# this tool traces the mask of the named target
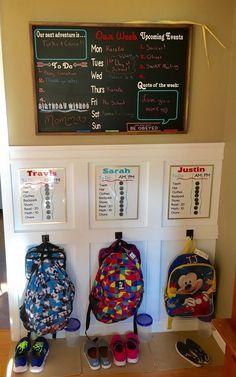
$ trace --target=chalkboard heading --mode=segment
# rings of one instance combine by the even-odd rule
[[[31,33],[35,94],[36,117],[37,121],[36,128],[38,134],[49,133],[104,134],[117,133],[125,134],[178,133],[187,131],[188,100],[192,25],[154,25],[104,24],[100,25],[90,24],[48,24],[31,24]]]

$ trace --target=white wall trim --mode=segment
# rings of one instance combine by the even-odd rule
[[[141,253],[145,280],[145,297],[140,310],[149,312],[154,318],[153,331],[167,331],[163,294],[168,266],[171,260],[181,252],[186,239],[186,229],[192,229],[200,247],[208,253],[212,261],[214,260],[216,240],[218,236],[218,223],[217,223],[222,161],[224,153],[224,143],[200,143],[182,144],[140,145],[53,146],[11,146],[8,151],[11,158],[6,163],[5,176],[10,175],[4,183],[3,206],[7,219],[5,233],[7,256],[12,337],[17,340],[24,331],[19,319],[19,309],[25,284],[24,269],[24,261],[26,250],[30,245],[40,243],[42,234],[49,234],[51,242],[64,246],[67,256],[69,273],[76,284],[77,292],[73,315],[78,316],[82,322],[81,333],[84,329],[89,290],[97,268],[97,255],[100,248],[107,246],[114,240],[115,231],[122,231],[125,241],[136,243]],[[68,218],[66,223],[27,224],[22,223],[19,170],[37,168],[66,168],[66,194]],[[139,218],[134,220],[118,219],[110,221],[97,221],[95,217],[94,203],[96,166],[118,166],[139,166],[142,180],[139,189]],[[168,197],[169,166],[174,165],[214,165],[212,200],[212,208],[209,218],[178,219],[172,220],[167,219],[166,204]],[[132,319],[113,326],[105,326],[94,320],[91,324],[91,329],[94,333],[115,331],[116,327],[121,333],[132,326]],[[196,321],[178,321],[174,323],[178,330],[197,330]]]
[[[145,156],[166,157],[166,151],[168,148],[168,158],[165,160],[180,159],[185,159],[189,160],[196,159],[200,161],[208,158],[212,158],[222,160],[224,152],[224,143],[182,143],[178,144],[137,144],[115,145],[73,145],[57,146],[51,145],[43,146],[12,146],[9,148],[10,154],[10,159],[30,159],[32,155],[36,155],[37,159],[54,158],[74,158],[72,157],[82,158],[91,155],[91,157],[101,158],[114,156],[121,151],[125,156],[132,157],[132,155],[137,156],[139,152],[145,152]]]

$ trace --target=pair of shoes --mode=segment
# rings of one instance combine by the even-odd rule
[[[28,370],[28,364],[30,360],[30,371],[33,373],[38,373],[43,371],[44,365],[49,351],[49,347],[48,342],[44,337],[40,337],[36,338],[32,347],[31,354],[30,352],[31,346],[31,342],[29,337],[23,337],[17,344],[15,350],[13,370],[16,373],[22,373]]]
[[[139,359],[139,342],[138,337],[135,333],[131,332],[129,332],[126,336],[125,341],[123,341],[122,337],[119,335],[114,335],[111,340],[110,346],[112,351],[114,363],[117,366],[124,366],[126,365],[126,361],[129,363],[137,363]]]
[[[108,343],[103,339],[98,339],[95,341],[91,340],[87,340],[84,345],[84,352],[85,356],[90,368],[93,370],[97,370],[101,367],[105,369],[107,369],[111,367],[111,354]]]
[[[184,342],[178,341],[175,346],[177,352],[185,359],[192,364],[197,367],[201,367],[204,363],[205,364],[209,363],[209,357],[205,351],[195,342],[191,339],[187,338]]]

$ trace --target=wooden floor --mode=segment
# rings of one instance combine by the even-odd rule
[[[9,357],[9,350],[11,343],[9,330],[0,330],[0,377],[5,377],[5,373],[7,368],[7,365]]]
[[[223,377],[223,366],[212,366],[208,365],[210,366],[205,366],[201,368],[191,367],[192,368],[174,370],[170,371],[158,371],[147,373],[129,373],[128,376],[131,377]],[[0,330],[0,377],[8,377],[6,374],[7,369],[7,365],[9,361],[9,350],[11,345],[10,334],[8,330]],[[112,374],[112,377],[125,377],[127,374],[122,371],[122,373]],[[93,374],[81,374],[80,376],[85,377],[90,377],[96,374],[101,374],[101,372],[96,372]],[[110,376],[107,370],[103,375],[107,377]],[[43,376],[43,372],[39,375]],[[79,377],[77,376],[69,376],[72,377]],[[232,375],[228,377],[233,377]]]
[[[3,215],[1,211],[0,212],[0,329],[6,329],[10,327],[9,318],[8,296],[7,289],[6,267],[5,252],[4,236],[3,227]]]

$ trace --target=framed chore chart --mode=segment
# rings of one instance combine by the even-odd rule
[[[100,167],[96,167],[96,220],[119,220],[126,219],[130,220],[138,218],[138,206],[139,184],[139,166],[106,166]]]
[[[32,224],[55,223],[64,223],[67,221],[66,206],[66,189],[65,168],[33,168],[29,169],[19,169],[21,209],[22,224]]]
[[[213,165],[185,165],[180,165],[170,166],[169,189],[168,212],[168,219],[185,219],[208,218],[210,217],[211,200],[213,177],[214,167]]]
[[[164,133],[180,133],[187,132],[188,101],[191,53],[192,26],[183,24],[173,25],[153,24],[62,24],[30,24],[30,30],[31,36],[36,128],[36,134],[64,134],[72,133],[80,135],[105,134],[137,134]]]

